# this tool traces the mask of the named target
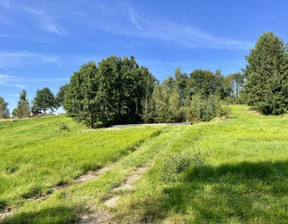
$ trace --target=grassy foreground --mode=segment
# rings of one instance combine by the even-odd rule
[[[17,120],[4,122],[0,122],[0,209],[12,205],[22,204],[25,199],[36,197],[48,192],[51,187],[73,182],[76,177],[87,172],[107,165],[134,150],[136,146],[146,139],[157,133],[160,129],[150,127],[133,129],[129,128],[120,131],[116,130],[103,129],[95,130],[86,130],[83,126],[78,125],[68,118],[55,116],[56,117],[47,117],[24,120]],[[64,122],[69,130],[62,130],[59,128]]]
[[[6,219],[5,223],[77,223],[84,214],[102,216],[109,212],[111,223],[140,223],[144,222],[161,223],[287,223],[288,217],[288,115],[276,117],[259,115],[248,110],[247,106],[231,106],[232,113],[231,118],[188,126],[136,127],[108,131],[104,129],[83,133],[83,127],[77,125],[67,118],[59,117],[35,119],[13,123],[0,122],[0,173],[1,177],[0,196],[2,204],[13,205],[13,214]],[[27,200],[22,196],[35,186],[41,185],[42,190],[61,181],[73,182],[73,178],[91,169],[108,165],[112,169],[95,179],[71,186],[55,192],[43,200]],[[115,191],[115,187],[124,182],[126,177],[142,165],[150,168],[135,184],[135,189]],[[119,195],[119,200],[116,207],[110,208],[104,205],[105,200]],[[59,120],[66,122],[70,128],[71,132],[58,131]],[[47,128],[34,130],[30,128],[42,124]],[[39,172],[44,168],[50,170],[50,172]],[[34,132],[29,141],[27,136]],[[41,179],[43,173],[46,177]]]

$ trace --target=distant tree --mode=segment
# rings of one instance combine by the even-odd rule
[[[143,76],[143,92],[144,90],[143,96],[144,96],[141,103],[142,107],[142,120],[146,123],[150,121],[151,121],[151,106],[150,101],[152,97],[154,88],[157,83],[157,81],[155,77],[151,74],[147,68],[143,67],[140,68],[140,69]]]
[[[154,89],[151,101],[152,104],[154,109],[154,113],[152,113],[154,122],[160,123],[162,122],[166,122],[168,119],[169,101],[168,103],[169,97],[168,89],[169,83],[167,82],[160,85],[156,85]]]
[[[55,104],[57,107],[58,108],[64,105],[65,95],[65,87],[68,85],[63,85],[65,86],[61,86],[59,89],[58,93],[56,95],[55,100]]]
[[[212,94],[207,97],[205,97],[201,94],[197,93],[199,94],[194,95],[190,105],[190,107],[186,116],[188,121],[193,121],[197,122],[202,121],[209,121],[219,115],[223,114],[219,114],[220,108],[221,110],[221,105],[218,96]]]
[[[14,109],[13,109],[12,113],[11,113],[13,117],[17,117],[17,112],[18,112],[16,108]]]
[[[179,66],[175,71],[174,76],[175,80],[174,85],[177,87],[180,98],[180,102],[182,106],[183,105],[185,100],[188,95],[188,82],[189,78],[187,74],[181,72],[181,68]]]
[[[49,110],[52,112],[53,112],[55,108],[57,108],[55,101],[55,98],[53,94],[50,89],[46,87],[41,90],[37,90],[36,93],[36,95],[33,101],[33,104],[32,111],[34,114],[42,112],[43,111],[45,115],[48,109]]]
[[[223,88],[223,84],[224,78],[220,71],[221,70],[217,70],[215,74],[210,71],[198,69],[191,72],[188,85],[189,85],[190,95],[191,96],[196,94],[200,94],[205,97],[207,97],[211,94],[213,94],[217,93],[221,98],[225,97],[224,89]]]
[[[180,90],[178,85],[175,85],[171,90],[169,94],[169,98],[168,102],[169,107],[168,112],[169,115],[168,122],[179,122],[183,121],[184,117],[184,114],[182,106],[182,101],[184,98],[182,99],[183,95],[181,95],[181,94],[184,89],[185,88],[181,89]]]
[[[18,118],[29,117],[30,115],[30,108],[29,103],[27,97],[27,93],[24,89],[20,94],[19,96],[19,100],[17,106],[17,108],[13,110],[12,115],[18,117]]]
[[[259,38],[256,43],[255,48],[251,50],[249,55],[246,57],[247,63],[244,73],[247,80],[245,87],[246,96],[248,104],[253,106],[261,112],[265,114],[273,114],[275,115],[284,113],[287,109],[288,103],[288,62],[287,45],[278,37],[271,32],[266,33],[264,32]]]
[[[0,116],[1,120],[3,118],[9,118],[10,116],[8,107],[8,103],[4,101],[4,98],[2,97],[0,97]]]
[[[228,94],[234,98],[234,99],[238,99],[240,94],[240,92],[243,86],[244,82],[244,75],[240,73],[234,73],[229,75],[225,78],[226,86]]]

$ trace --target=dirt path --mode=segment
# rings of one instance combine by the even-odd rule
[[[135,171],[134,171],[126,177],[125,181],[118,187],[113,188],[112,191],[116,193],[119,191],[128,190],[132,190],[136,187],[134,185],[136,181],[138,181],[142,176],[148,169],[150,168],[146,166],[144,167],[137,167]],[[113,220],[113,216],[111,212],[107,210],[101,210],[94,213],[87,215],[82,216],[81,219],[80,223],[82,224],[87,223],[104,224],[113,223],[112,220]],[[115,208],[117,205],[118,200],[122,197],[121,196],[117,194],[103,202],[104,205],[109,208]]]
[[[141,178],[141,176],[150,168],[148,167],[137,167],[136,171],[131,174],[128,176],[127,177],[124,183],[123,182],[120,186],[113,189],[114,191],[125,190],[130,190],[135,188],[134,183]]]

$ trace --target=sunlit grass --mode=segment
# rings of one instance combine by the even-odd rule
[[[159,135],[159,127],[133,127],[110,131],[103,129],[83,133],[83,127],[77,125],[67,118],[59,118],[71,127],[71,132],[59,131],[57,118],[42,118],[48,122],[55,123],[41,133],[35,131],[35,139],[40,138],[40,143],[26,141],[25,135],[20,135],[25,153],[20,155],[21,147],[17,148],[17,143],[13,142],[13,130],[0,141],[10,142],[0,154],[9,159],[2,159],[1,170],[14,170],[6,167],[15,154],[19,161],[25,158],[31,159],[20,163],[20,169],[9,174],[3,171],[2,177],[7,178],[14,175],[20,180],[26,181],[25,172],[21,177],[16,174],[30,164],[41,165],[33,160],[40,156],[44,167],[50,166],[51,172],[44,181],[48,186],[56,183],[61,180],[73,182],[73,178],[91,168],[109,164],[111,169],[94,180],[76,184],[55,192],[43,200],[27,200],[21,199],[21,194],[12,191],[6,187],[4,192],[14,192],[2,194],[13,204],[14,214],[5,221],[9,223],[63,223],[78,222],[83,214],[87,214],[104,209],[110,211],[113,223],[141,223],[145,222],[158,223],[285,223],[288,219],[288,115],[276,117],[260,115],[251,111],[245,106],[231,106],[232,113],[231,118],[224,120],[216,120],[206,123],[201,123],[190,126],[163,126]],[[115,192],[113,189],[125,181],[125,177],[139,166],[149,166],[149,169],[135,185],[135,190]],[[116,208],[110,209],[102,205],[105,200],[119,194],[120,199]],[[18,128],[26,131],[18,133],[28,133],[30,129],[20,123]],[[39,176],[30,182],[39,184],[38,179],[42,177],[38,172],[34,171]],[[39,125],[37,120],[31,120],[35,125]],[[92,158],[101,158],[97,163]],[[132,151],[137,144],[137,150]],[[1,133],[3,130],[0,122]],[[58,153],[60,158],[54,155]],[[148,137],[154,134],[153,138]]]
[[[75,123],[70,119],[62,116],[58,117],[51,117],[37,118],[29,120],[18,120],[10,122],[0,122],[0,190],[0,199],[8,205],[12,205],[24,199],[36,196],[48,191],[53,186],[74,182],[74,178],[90,170],[96,169],[114,162],[122,156],[134,150],[137,145],[144,140],[155,133],[158,129],[150,127],[142,128],[123,128],[119,130],[100,129],[98,130],[85,130],[84,127]],[[64,122],[70,130],[62,131],[58,128]]]
[[[118,212],[123,222],[140,222],[147,221],[152,222],[185,223],[285,223],[288,218],[288,204],[287,199],[288,187],[288,115],[277,117],[260,115],[250,112],[246,106],[232,106],[232,118],[224,121],[214,121],[193,126],[187,130],[168,148],[157,159],[151,170],[139,184],[136,191],[123,199]],[[189,165],[185,165],[188,159]],[[178,168],[184,166],[183,170]]]

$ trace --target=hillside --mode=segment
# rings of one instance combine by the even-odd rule
[[[218,119],[189,126],[151,126],[108,128],[93,130],[86,129],[69,118],[59,116],[0,122],[0,213],[5,215],[4,223],[140,223],[144,222],[161,223],[272,223],[285,222],[288,217],[287,213],[288,205],[287,195],[288,187],[288,139],[288,116],[264,116],[251,111],[245,106],[231,106],[231,118],[224,120]],[[70,130],[60,130],[64,123]]]

